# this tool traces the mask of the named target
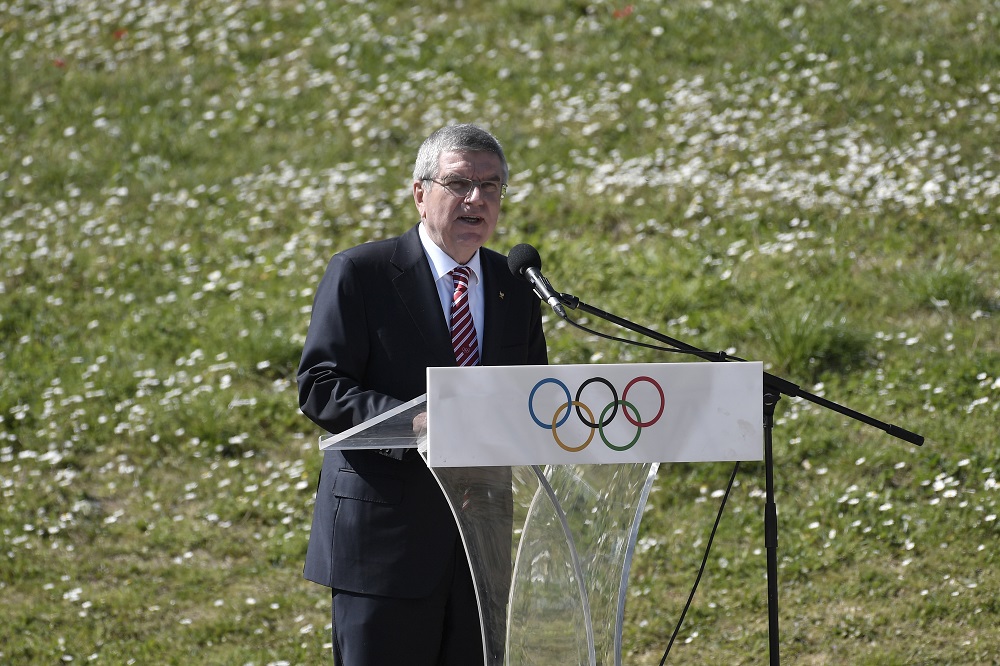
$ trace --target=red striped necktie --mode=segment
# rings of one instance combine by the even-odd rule
[[[468,291],[471,268],[464,266],[459,266],[450,272],[454,281],[454,290],[451,314],[451,332],[454,351],[458,366],[470,366],[479,364],[480,358],[477,335],[470,308]]]

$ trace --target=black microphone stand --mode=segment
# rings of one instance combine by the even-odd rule
[[[774,472],[772,442],[775,408],[781,396],[800,397],[818,405],[881,430],[894,437],[919,446],[924,443],[924,437],[900,427],[884,422],[811,393],[790,381],[766,372],[764,376],[763,413],[765,479],[765,541],[767,560],[769,665],[776,666],[780,665],[779,646],[779,610],[777,550],[778,532],[777,513],[774,490]],[[721,352],[710,352],[698,348],[589,305],[572,295],[561,293],[557,295],[566,307],[591,314],[607,321],[703,359],[714,362],[741,361]]]

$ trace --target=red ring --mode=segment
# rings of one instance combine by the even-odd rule
[[[638,422],[629,414],[627,409],[622,410],[627,420],[633,425],[640,428],[650,426],[656,423],[662,415],[665,408],[665,398],[664,393],[660,385],[650,377],[646,376],[639,376],[630,381],[625,388],[622,394],[623,403],[627,398],[628,390],[636,383],[644,380],[652,384],[658,391],[661,401],[661,406],[656,414],[651,420],[644,422]]]

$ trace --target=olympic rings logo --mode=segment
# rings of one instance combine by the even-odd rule
[[[528,400],[528,411],[533,421],[541,428],[550,430],[557,445],[568,452],[574,453],[584,450],[593,440],[595,433],[599,433],[605,444],[614,451],[625,451],[633,447],[638,441],[643,428],[651,426],[658,422],[663,414],[665,406],[665,399],[662,387],[653,379],[647,376],[638,376],[631,380],[626,386],[620,398],[613,384],[603,377],[591,377],[581,384],[573,399],[568,388],[562,381],[551,377],[538,381],[530,393]],[[549,423],[543,422],[536,414],[534,407],[535,396],[538,389],[547,384],[553,384],[561,388],[567,400],[556,409]],[[660,403],[658,410],[653,418],[643,421],[636,406],[628,400],[629,391],[640,382],[650,383],[658,392]],[[580,401],[585,388],[594,382],[602,384],[610,390],[613,399],[603,408],[599,419],[595,420],[594,415],[589,406]],[[590,428],[590,434],[582,444],[572,446],[563,442],[558,433],[558,428],[567,422],[574,407],[578,418],[583,425]],[[617,418],[619,405],[626,420],[636,428],[635,435],[630,442],[620,445],[610,442],[604,430]]]

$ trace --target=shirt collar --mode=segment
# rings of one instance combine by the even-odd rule
[[[451,257],[430,238],[422,221],[418,226],[418,233],[425,253],[428,259],[435,281],[447,275],[455,268],[461,265]],[[472,272],[472,279],[478,284],[481,279],[481,266],[480,253],[478,249],[471,259],[464,265],[470,268]]]

